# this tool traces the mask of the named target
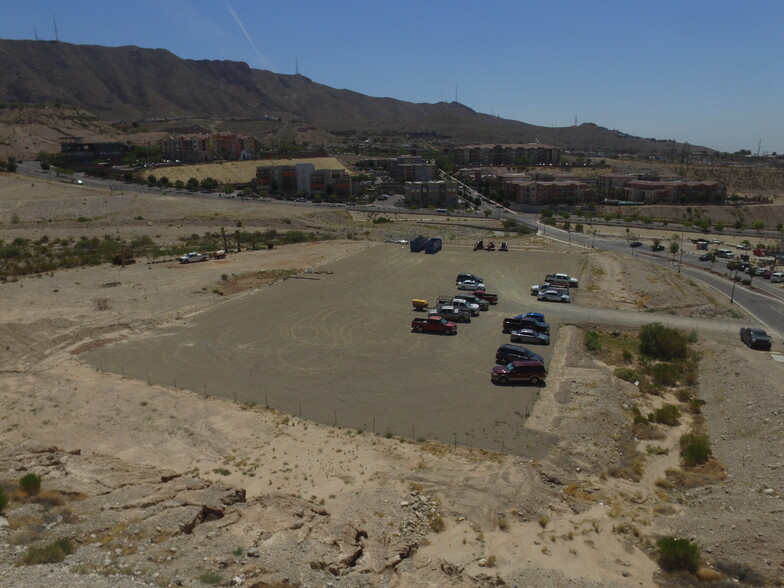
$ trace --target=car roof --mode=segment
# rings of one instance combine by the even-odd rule
[[[514,366],[539,366],[544,367],[543,362],[538,360],[517,360],[510,363]]]

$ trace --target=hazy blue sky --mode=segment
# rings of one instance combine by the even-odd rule
[[[5,3],[0,14],[0,39],[55,39],[55,19],[59,40],[69,43],[164,48],[182,58],[244,61],[254,68],[293,74],[298,61],[300,73],[319,83],[375,96],[430,103],[457,100],[477,111],[544,126],[566,126],[587,121],[635,135],[688,142],[726,151],[761,148],[762,152],[784,153],[784,0],[648,0],[534,2],[527,0],[399,0],[391,2],[368,0],[289,0],[273,2],[261,0],[73,0],[25,0]]]

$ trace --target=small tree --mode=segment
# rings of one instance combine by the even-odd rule
[[[19,481],[19,487],[23,492],[29,496],[37,495],[40,491],[41,485],[41,476],[31,472],[24,475]]]
[[[676,254],[677,254],[680,249],[679,243],[676,241],[672,241],[670,244],[669,249],[674,259]]]
[[[706,463],[712,454],[710,441],[706,436],[695,433],[686,433],[680,439],[680,451],[683,464],[688,467],[692,467]]]
[[[0,485],[0,513],[2,513],[8,504],[9,500],[5,487],[2,485]]]
[[[686,539],[678,539],[671,537],[664,537],[657,540],[657,545],[659,556],[659,562],[662,568],[669,572],[681,571],[682,570],[694,573],[698,570],[700,559],[699,550],[697,546]]]

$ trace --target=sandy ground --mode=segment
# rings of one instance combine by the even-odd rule
[[[205,562],[217,562],[227,583],[235,574],[258,581],[280,581],[285,577],[303,585],[387,585],[656,586],[673,582],[659,572],[651,542],[664,533],[692,538],[702,547],[706,568],[718,578],[742,580],[753,573],[774,583],[784,581],[781,511],[781,391],[784,363],[708,331],[701,335],[703,412],[717,458],[728,471],[728,477],[685,489],[660,484],[668,467],[677,467],[677,439],[692,417],[655,442],[660,450],[648,451],[651,441],[638,440],[645,471],[639,483],[607,474],[625,460],[621,438],[631,422],[630,405],[652,408],[675,399],[643,396],[635,386],[611,376],[612,369],[586,352],[577,321],[561,326],[549,365],[550,376],[527,420],[527,426],[552,440],[552,453],[543,461],[441,443],[428,443],[317,424],[270,409],[95,370],[83,362],[81,353],[112,340],[152,337],[200,311],[250,294],[215,295],[216,273],[238,274],[261,269],[315,269],[354,258],[367,248],[388,246],[364,239],[330,241],[251,252],[184,268],[170,264],[142,264],[123,270],[107,266],[64,271],[0,284],[5,306],[0,332],[0,438],[4,449],[0,479],[10,487],[25,468],[45,472],[44,486],[56,487],[86,470],[92,480],[105,480],[114,471],[151,466],[245,489],[249,499],[242,521],[270,531],[262,545],[263,571],[250,571],[244,560],[221,562],[228,550],[227,534],[240,543],[251,529],[235,523],[212,527],[213,536],[189,535],[193,561],[183,555],[177,566],[133,548],[116,557],[139,571],[137,581],[165,585],[197,585]],[[634,283],[620,278],[632,275],[626,259],[594,256],[583,263],[580,305],[590,309],[646,310],[740,322],[720,299],[709,301],[661,269],[634,268]],[[367,544],[392,558],[359,574],[348,568],[333,576],[301,559],[304,538],[272,531],[307,505],[326,511],[333,522],[363,530]],[[11,528],[0,532],[0,580],[8,586],[45,585],[46,573],[61,586],[101,585],[98,580],[84,584],[86,570],[120,574],[120,563],[89,556],[110,546],[91,546],[90,533],[100,535],[101,516],[85,517],[95,528],[74,536],[82,547],[61,568],[15,566],[27,543],[19,538],[27,523],[18,515],[21,503],[16,497],[5,511]],[[55,476],[29,452],[41,445],[83,452]],[[47,217],[62,204],[59,193],[40,194],[37,210],[28,199],[0,198],[3,205]],[[142,207],[162,225],[180,213],[181,202],[152,198]],[[513,245],[542,256],[561,247],[536,237],[513,239]],[[466,244],[487,231],[454,227],[454,244]],[[663,292],[682,287],[682,306],[663,308]],[[133,274],[146,273],[153,278],[134,281],[133,289],[108,286]],[[399,225],[383,229],[405,235],[422,227]],[[3,231],[39,230],[33,222],[23,227],[4,225]],[[113,298],[109,310],[97,310],[99,298]],[[366,226],[349,226],[360,235]],[[359,564],[373,551],[367,546]]]

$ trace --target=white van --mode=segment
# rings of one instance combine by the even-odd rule
[[[771,283],[780,283],[784,282],[784,272],[776,272],[772,274],[770,279]]]
[[[716,258],[730,259],[734,258],[734,253],[732,250],[726,249],[717,249],[716,252]]]

